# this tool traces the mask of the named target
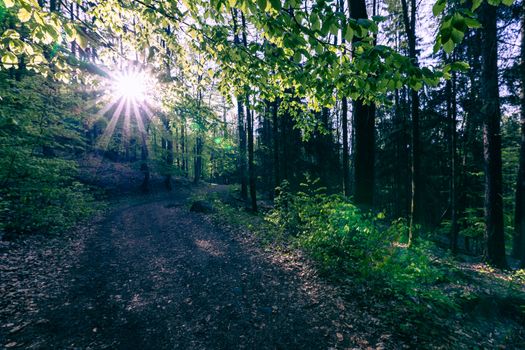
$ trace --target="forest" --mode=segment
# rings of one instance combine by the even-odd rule
[[[0,348],[18,349],[525,349],[525,2],[521,0],[0,0]]]

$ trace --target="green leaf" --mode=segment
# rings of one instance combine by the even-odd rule
[[[480,28],[481,26],[480,22],[474,18],[466,17],[465,18],[465,24],[470,28]]]
[[[18,39],[20,38],[20,34],[16,31],[12,29],[8,29],[3,33],[2,37],[12,39]]]
[[[315,12],[310,16],[311,28],[312,30],[316,31],[320,29],[321,27],[319,16]]]
[[[275,10],[280,11],[281,9],[281,1],[279,0],[270,0],[271,5]]]
[[[474,11],[481,6],[481,5],[483,1],[484,0],[473,0],[472,5],[472,6],[471,10]]]
[[[354,32],[351,26],[349,25],[347,25],[346,30],[344,34],[344,37],[347,42],[352,42],[354,36]]]
[[[32,16],[32,12],[30,12],[23,8],[21,8],[18,13],[18,17],[21,22],[24,23],[30,20]]]
[[[433,53],[436,54],[439,50],[441,46],[440,43],[440,39],[436,40],[436,41],[433,47]]]
[[[23,53],[25,48],[24,43],[21,41],[17,39],[13,40],[10,40],[9,45],[9,47],[10,51],[16,55],[19,55]]]
[[[453,41],[452,40],[448,40],[443,46],[444,49],[446,53],[450,53],[454,50],[454,46],[455,46]]]
[[[16,56],[12,53],[11,52],[7,52],[2,56],[1,60],[2,64],[5,68],[9,68],[16,67],[18,64],[18,60]]]
[[[433,15],[437,17],[439,15],[442,13],[446,6],[446,1],[440,0],[438,0],[434,5],[432,9]]]
[[[512,6],[512,5],[514,2],[514,0],[502,0],[502,4],[504,4],[506,6]]]
[[[5,4],[6,8],[10,8],[14,6],[15,4],[13,0],[3,0],[4,4]]]
[[[87,45],[87,39],[83,34],[78,31],[77,30],[76,36],[76,40],[78,44],[82,49],[86,49]]]
[[[464,33],[459,30],[455,28],[453,28],[451,33],[451,37],[454,43],[458,44],[459,42],[460,44],[464,37]]]
[[[261,11],[265,11],[266,10],[267,2],[266,0],[257,0],[257,4],[259,8]]]
[[[293,61],[296,63],[300,63],[302,59],[302,54],[298,51],[296,51],[293,57]]]
[[[467,72],[470,68],[469,64],[467,62],[461,61],[456,61],[458,62],[453,62],[450,66],[452,70],[463,72]]]

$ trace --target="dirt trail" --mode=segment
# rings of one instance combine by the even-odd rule
[[[42,322],[34,322],[9,337],[9,341],[25,348],[61,349],[65,348],[98,349],[322,349],[349,346],[347,333],[338,329],[338,322],[342,314],[337,306],[316,299],[315,288],[305,288],[303,279],[298,277],[295,271],[286,270],[247,248],[233,235],[211,224],[203,214],[190,213],[186,204],[187,196],[180,194],[168,199],[153,199],[148,202],[114,210],[86,240],[82,255],[68,273],[67,282],[61,295],[39,306],[39,314]]]

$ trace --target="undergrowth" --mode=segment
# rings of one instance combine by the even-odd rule
[[[220,215],[234,225],[243,226],[258,234],[264,243],[273,245],[284,244],[303,251],[314,261],[322,274],[336,283],[348,286],[347,290],[365,289],[364,293],[349,293],[348,298],[362,298],[363,303],[382,311],[380,316],[384,324],[412,345],[434,344],[438,338],[442,344],[463,344],[474,341],[470,339],[458,339],[454,327],[468,327],[462,322],[469,321],[467,306],[480,300],[477,289],[470,291],[465,287],[472,283],[461,277],[461,271],[451,256],[435,247],[431,242],[421,238],[408,247],[406,241],[408,226],[404,219],[387,222],[383,213],[364,212],[345,197],[338,195],[326,195],[322,188],[318,188],[315,180],[302,185],[302,191],[294,193],[288,190],[286,181],[278,190],[280,194],[275,200],[274,208],[263,216],[257,217],[224,204],[218,204]],[[506,287],[492,292],[505,297],[511,296],[512,300],[524,300],[514,297],[517,283],[523,278],[522,272],[517,272]],[[513,308],[520,309],[519,303]]]

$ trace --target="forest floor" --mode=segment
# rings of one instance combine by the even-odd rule
[[[370,325],[374,320],[352,310],[329,285],[323,284],[307,266],[293,259],[276,259],[273,255],[258,248],[251,238],[215,225],[208,215],[189,212],[190,188],[179,189],[167,194],[154,193],[146,196],[128,196],[111,205],[106,215],[63,237],[47,238],[36,236],[3,245],[0,252],[2,280],[0,287],[0,344],[7,348],[42,349],[231,349],[235,348],[260,349],[309,349],[382,347],[389,342],[389,334]]]
[[[227,187],[206,185],[194,186],[186,182],[177,181],[172,192],[156,190],[146,195],[118,188],[106,211],[73,231],[56,237],[32,236],[0,245],[0,346],[9,349],[385,349],[414,348],[414,342],[403,339],[394,333],[392,324],[404,321],[393,318],[386,321],[397,309],[388,301],[378,301],[366,296],[367,291],[356,285],[339,286],[318,275],[314,266],[298,252],[289,250],[267,249],[256,235],[215,215],[190,212],[189,208],[194,198],[210,192],[227,193]],[[449,337],[462,337],[483,348],[500,348],[501,340],[510,337],[523,340],[523,327],[516,324],[516,320],[502,318],[492,302],[489,291],[484,312],[490,315],[477,319],[475,327],[462,328],[465,320],[451,315],[450,320],[436,319],[435,327],[444,322],[456,327]],[[434,341],[418,348],[446,348],[451,340],[437,337]],[[481,277],[471,278],[484,289],[487,281]],[[480,276],[475,270],[468,276]],[[159,189],[160,179],[154,179]],[[421,336],[414,331],[412,337]],[[497,322],[492,321],[496,312]],[[465,271],[475,265],[469,264]]]

